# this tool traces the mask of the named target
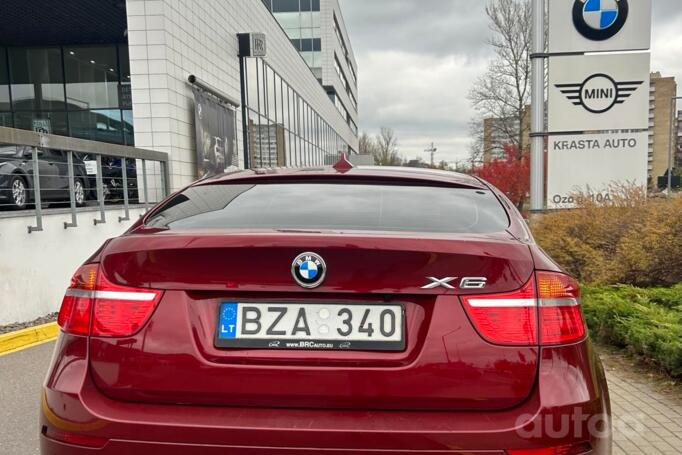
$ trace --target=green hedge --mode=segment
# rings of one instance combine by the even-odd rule
[[[633,353],[642,356],[652,363],[660,367],[673,376],[682,378],[682,285],[669,288],[637,288],[629,286],[591,287],[587,286],[583,288],[583,309],[588,327],[593,338],[628,349]]]

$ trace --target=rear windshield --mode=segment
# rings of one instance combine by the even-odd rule
[[[487,233],[503,231],[509,226],[507,214],[493,193],[485,190],[462,188],[381,184],[331,183],[265,183],[261,184],[229,184],[194,186],[177,195],[147,221],[148,226],[177,230],[188,229],[245,229],[363,231],[395,231],[441,233]]]

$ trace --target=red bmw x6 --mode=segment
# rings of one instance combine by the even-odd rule
[[[342,454],[447,454],[570,455],[611,453],[609,400],[603,369],[587,337],[581,313],[579,285],[537,247],[517,210],[498,190],[473,177],[446,172],[389,168],[352,168],[344,163],[334,168],[239,172],[195,183],[159,204],[122,236],[109,241],[76,272],[64,298],[59,318],[62,331],[41,398],[41,446],[43,455]]]

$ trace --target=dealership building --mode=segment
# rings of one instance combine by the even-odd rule
[[[338,0],[72,0],[63,3],[50,0],[4,0],[0,22],[0,154],[11,155],[17,168],[32,162],[42,173],[33,185],[27,176],[25,184],[30,204],[25,211],[0,210],[0,249],[16,258],[5,278],[13,284],[3,289],[0,302],[31,302],[31,308],[0,309],[0,324],[38,317],[56,309],[71,272],[107,238],[121,233],[155,201],[203,176],[229,169],[327,165],[333,163],[342,152],[352,155],[358,150],[358,68]],[[126,191],[125,206],[105,200],[111,189],[107,185],[106,157],[119,158],[117,178],[136,191],[135,199]],[[59,174],[63,177],[61,185],[73,195],[75,184],[91,184],[88,200],[83,204],[66,194],[63,207],[46,206],[46,193],[58,191]],[[89,176],[79,177],[78,164],[83,162]],[[43,282],[41,286],[27,286],[27,282]],[[122,157],[134,164],[124,167]],[[40,276],[48,268],[51,276]]]
[[[323,164],[341,151],[353,153],[357,150],[357,68],[337,0],[155,0],[75,0],[63,3],[45,0],[5,0],[0,18],[0,126],[10,127],[164,152],[169,156],[169,187],[175,190],[198,177],[197,164],[194,91],[208,92],[209,99],[235,112],[234,144],[217,144],[232,152],[238,162],[228,163],[244,166],[244,156],[250,156],[249,167],[309,165]],[[265,51],[245,57],[241,71],[238,34],[259,34],[264,40]],[[190,84],[187,77],[194,76],[198,84]]]

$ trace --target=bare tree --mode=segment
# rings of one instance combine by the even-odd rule
[[[373,138],[366,133],[367,132],[362,132],[359,138],[359,154],[366,155],[376,155],[376,144]]]
[[[526,107],[530,99],[531,67],[530,55],[531,51],[532,11],[530,0],[490,0],[485,10],[490,20],[490,28],[493,35],[489,41],[495,52],[495,57],[491,62],[486,73],[477,79],[469,94],[469,99],[474,107],[483,117],[495,119],[489,123],[492,133],[496,133],[518,149],[519,160],[527,150],[528,146],[524,138],[529,113]]]
[[[382,127],[375,141],[376,149],[374,154],[375,164],[383,166],[398,166],[403,163],[398,151],[398,141],[394,130],[386,127]]]
[[[469,155],[468,164],[472,169],[484,162],[486,158],[489,158],[491,154],[491,150],[485,150],[489,145],[485,139],[484,118],[478,117],[470,121],[469,126],[470,141],[469,146]]]

